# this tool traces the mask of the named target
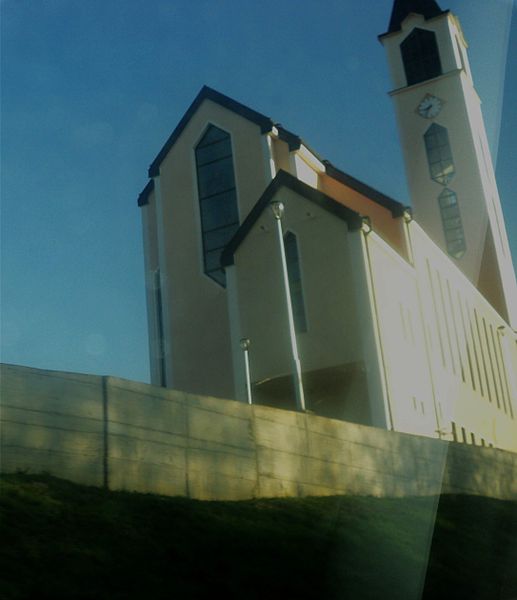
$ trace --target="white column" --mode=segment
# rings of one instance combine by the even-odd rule
[[[281,221],[284,211],[284,205],[280,202],[274,202],[270,204],[277,224],[277,233],[282,265],[283,281],[286,301],[288,320],[293,366],[293,373],[297,406],[300,411],[305,411],[305,402],[303,386],[301,374],[301,366],[298,352],[291,297],[289,283],[285,250]]]

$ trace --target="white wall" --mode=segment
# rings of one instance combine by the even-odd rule
[[[515,371],[517,349],[515,333],[463,274],[433,243],[418,224],[412,220],[408,227],[422,308],[422,315],[429,351],[435,398],[448,439],[452,439],[451,422],[455,423],[458,430],[464,427],[470,439],[470,432],[475,434],[476,444],[481,443],[481,439],[498,447],[516,451],[517,447],[517,392],[512,381],[512,375]]]
[[[296,235],[300,262],[307,331],[296,334],[302,371],[305,375],[323,369],[336,368],[355,372],[357,381],[348,389],[350,419],[368,423],[368,399],[361,390],[359,379],[364,380],[363,351],[357,315],[352,262],[349,245],[349,235],[347,223],[288,188],[281,188],[274,199],[284,202],[285,210],[282,225],[284,234],[289,231]],[[275,219],[267,206],[235,254],[235,286],[229,293],[231,298],[238,297],[238,310],[233,317],[240,320],[237,329],[251,341],[250,351],[251,375],[253,383],[291,376],[292,370],[286,303],[281,270],[281,258]],[[239,339],[235,337],[232,341],[236,355],[241,352],[238,346]],[[305,392],[310,395],[310,376],[303,376],[308,388]],[[323,384],[312,395],[325,395]],[[313,402],[312,407],[317,411],[317,407]]]
[[[373,298],[378,319],[381,349],[388,390],[388,398],[392,419],[392,425],[395,430],[435,437],[438,425],[425,339],[422,323],[421,307],[416,273],[414,268],[400,257],[395,251],[373,231],[366,238],[374,291]]]

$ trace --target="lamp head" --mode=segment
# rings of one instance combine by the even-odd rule
[[[276,219],[278,220],[282,219],[284,212],[285,208],[283,203],[278,201],[276,201],[271,203],[271,209]]]
[[[248,350],[250,345],[250,341],[249,338],[242,338],[239,343],[242,350],[244,351]]]

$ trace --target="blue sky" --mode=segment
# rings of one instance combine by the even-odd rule
[[[190,0],[87,0],[1,0],[2,53],[1,228],[1,361],[37,367],[112,375],[145,381],[149,378],[140,214],[135,200],[147,181],[147,167],[204,83],[266,114],[303,137],[308,144],[343,170],[403,202],[408,202],[403,165],[391,101],[387,94],[390,86],[384,52],[376,37],[387,29],[392,1],[322,0]],[[517,261],[517,204],[515,199],[517,142],[517,23],[511,0],[452,0],[440,7],[451,9],[459,16],[470,47],[469,55],[497,166],[499,186],[514,256]]]

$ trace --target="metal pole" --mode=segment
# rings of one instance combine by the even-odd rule
[[[245,368],[246,386],[247,394],[247,400],[248,404],[252,404],[251,384],[250,371],[249,356],[249,352],[250,340],[247,338],[242,338],[240,341],[240,345],[242,349],[244,354]]]
[[[305,411],[305,401],[301,373],[301,366],[298,353],[292,306],[284,242],[281,220],[284,213],[284,205],[280,202],[272,202],[271,208],[277,223],[277,231],[281,257],[283,277],[284,289],[286,300],[290,340],[291,344],[293,367],[293,373],[297,408],[301,411]]]

